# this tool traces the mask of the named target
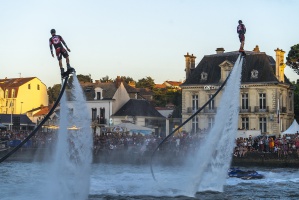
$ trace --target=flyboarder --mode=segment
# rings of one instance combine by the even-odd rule
[[[245,38],[246,28],[242,21],[243,20],[240,20],[238,21],[239,25],[237,27],[237,32],[239,35],[239,39],[241,43],[240,46],[239,53],[240,51],[243,55],[244,56],[246,55],[244,51],[244,46]]]
[[[69,56],[67,52],[68,50],[70,53],[70,50],[63,39],[60,35],[56,35],[56,30],[52,28],[50,32],[52,36],[49,40],[49,43],[52,57],[54,57],[52,46],[53,45],[55,49],[57,58],[58,59],[61,72],[61,77],[63,78],[69,74],[67,73],[70,73],[74,71],[74,68],[71,67],[69,61]],[[62,63],[62,56],[66,59],[67,69],[67,70],[65,73]],[[63,46],[63,45],[66,47],[67,51],[65,49]]]

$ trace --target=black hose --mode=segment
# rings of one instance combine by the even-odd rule
[[[230,76],[231,72],[226,79],[222,84],[220,87],[212,97],[199,109],[192,115],[179,126],[174,130],[166,137],[163,139],[155,149],[152,154],[151,159],[151,165],[150,163],[151,173],[153,178],[156,182],[156,179],[154,175],[152,164],[153,162],[153,158],[156,152],[162,144],[164,144],[169,137],[170,137],[183,126],[193,118],[202,110],[211,102],[222,89],[225,85]]]
[[[39,130],[52,114],[60,101],[61,98],[65,90],[69,76],[66,76],[64,79],[64,81],[58,97],[53,106],[49,112],[36,128],[19,144],[13,149],[0,159],[0,163],[2,163],[4,161],[14,153],[20,148],[28,141],[29,141],[31,137],[35,135],[38,130]]]

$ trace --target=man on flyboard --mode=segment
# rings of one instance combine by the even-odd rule
[[[56,30],[52,28],[50,32],[52,36],[49,40],[49,43],[52,57],[54,57],[53,51],[52,49],[52,45],[54,46],[57,58],[58,59],[61,72],[61,77],[63,78],[67,76],[70,73],[74,72],[74,68],[71,67],[69,61],[69,56],[67,52],[68,50],[70,53],[70,50],[63,39],[60,35],[56,35]],[[64,73],[64,69],[62,65],[62,56],[66,59],[67,69],[66,73],[65,71]],[[67,51],[65,49],[63,46],[63,45],[66,47]]]
[[[239,35],[239,39],[241,43],[240,46],[239,52],[242,53],[243,57],[244,56],[246,55],[244,50],[244,46],[245,38],[246,28],[244,24],[243,25],[242,20],[240,20],[238,21],[239,25],[237,27],[237,32]]]

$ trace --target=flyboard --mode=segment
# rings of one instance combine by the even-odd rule
[[[186,120],[180,125],[171,132],[168,136],[163,139],[155,149],[152,154],[151,157],[150,167],[152,176],[155,181],[156,181],[156,179],[153,170],[153,159],[157,151],[167,140],[169,138],[177,131],[193,118],[211,102],[217,95],[220,92],[227,82],[227,81],[229,78],[231,73],[230,73],[220,87],[210,99],[200,108]],[[242,56],[244,58],[246,54],[241,52],[240,51],[240,56]]]
[[[4,161],[13,154],[27,142],[30,140],[43,125],[49,118],[51,116],[58,105],[64,92],[67,85],[67,84],[69,77],[70,74],[75,72],[75,71],[72,67],[73,71],[72,72],[70,71],[64,72],[66,73],[62,80],[62,87],[60,91],[59,95],[53,106],[49,112],[35,129],[19,144],[4,156],[0,159],[0,163]]]

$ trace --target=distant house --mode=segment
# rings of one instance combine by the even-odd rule
[[[48,97],[46,85],[39,79],[36,77],[30,77],[26,78],[10,78],[0,79],[0,114],[21,114],[25,113],[29,110],[40,107],[41,105],[46,106],[48,105]]]
[[[165,132],[165,117],[154,108],[149,102],[150,101],[139,99],[130,99],[127,103],[122,106],[118,111],[111,116],[112,117],[115,124],[119,124],[123,122],[124,121],[129,121],[139,126],[141,126],[150,128],[155,129],[157,135],[158,134],[162,132],[166,133]]]
[[[161,84],[155,84],[155,86],[154,87],[158,89],[166,89],[174,91],[181,90],[180,84],[181,86],[182,82],[178,81],[165,81]]]

